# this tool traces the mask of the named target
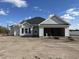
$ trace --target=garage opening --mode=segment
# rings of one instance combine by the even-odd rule
[[[65,29],[63,28],[44,28],[44,36],[65,36]]]

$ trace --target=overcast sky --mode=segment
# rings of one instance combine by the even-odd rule
[[[63,18],[65,18],[63,19],[71,24],[70,28],[77,29],[79,29],[79,0],[0,0],[0,25],[6,26],[8,24],[13,24],[18,23],[22,20],[30,18],[40,16],[38,17],[49,18],[47,17],[51,14],[55,14]]]

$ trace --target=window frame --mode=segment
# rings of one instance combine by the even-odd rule
[[[24,28],[22,28],[22,35],[24,32]]]
[[[29,28],[29,33],[31,33],[31,28]]]
[[[28,33],[28,29],[26,27],[25,29],[25,33]]]

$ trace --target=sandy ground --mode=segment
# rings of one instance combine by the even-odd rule
[[[36,59],[35,56],[39,57],[41,59],[79,59],[79,41],[78,40],[79,38],[74,38],[77,39],[76,41],[72,42],[66,42],[66,39],[54,40],[56,39],[51,39],[45,38],[47,39],[43,38],[29,38],[23,37],[25,38],[21,37],[10,37],[6,36],[4,37],[0,37],[0,59]]]

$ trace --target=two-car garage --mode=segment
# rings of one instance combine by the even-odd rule
[[[44,36],[65,36],[65,29],[63,28],[44,28]]]
[[[44,21],[39,24],[39,34],[40,38],[42,36],[69,36],[69,26],[70,24],[64,21],[64,20],[57,16],[52,16],[50,15],[48,19]]]

